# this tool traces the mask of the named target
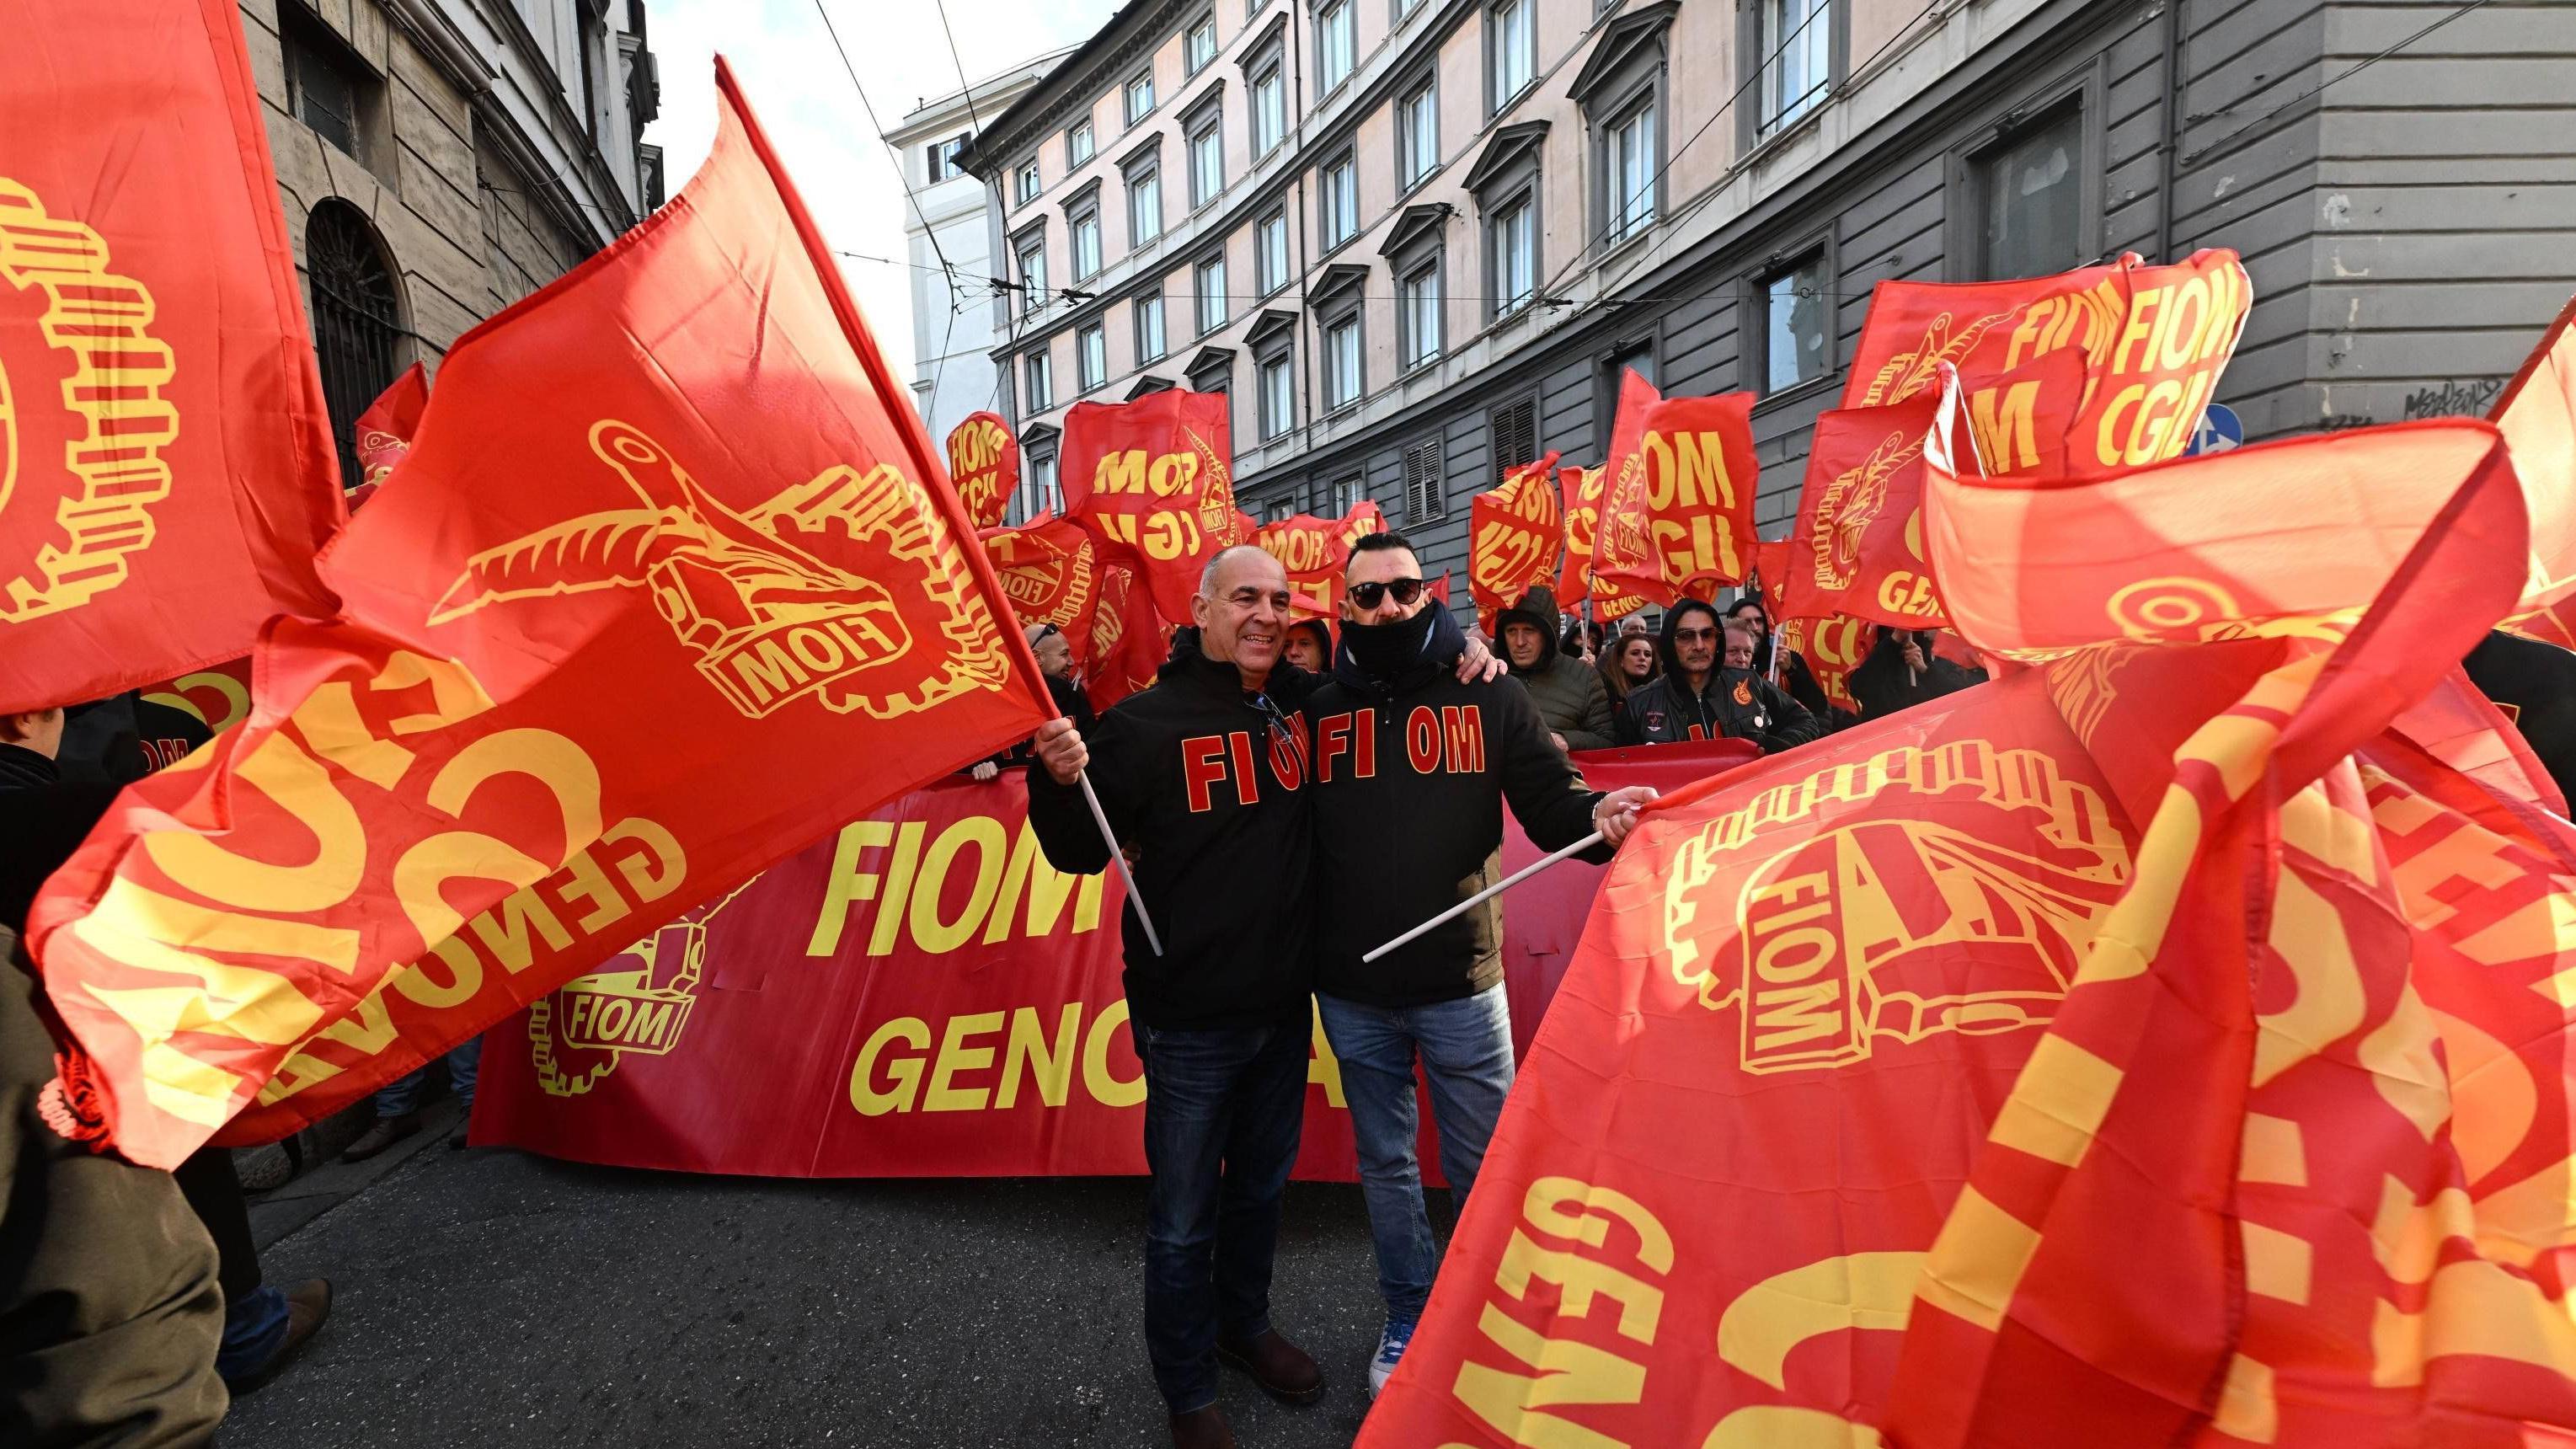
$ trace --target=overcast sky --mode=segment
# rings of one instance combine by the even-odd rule
[[[649,44],[660,58],[661,110],[644,139],[664,147],[669,191],[676,193],[702,162],[714,132],[713,56],[724,53],[833,249],[904,261],[908,203],[894,156],[879,138],[813,0],[648,0]],[[927,0],[822,0],[882,128],[895,129],[920,100],[962,89],[938,6]],[[979,82],[1037,55],[1085,40],[1116,10],[1115,0],[943,0],[968,78]],[[914,358],[908,266],[842,257],[844,274],[898,380],[911,382]]]

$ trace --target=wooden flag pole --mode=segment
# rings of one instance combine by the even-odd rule
[[[1363,955],[1363,963],[1371,963],[1507,889],[1564,860],[1602,841],[1603,834],[1597,830],[1582,839],[1552,853],[1434,916],[1390,941]]]
[[[1102,838],[1110,852],[1112,861],[1124,884],[1128,901],[1148,939],[1149,945],[1158,958],[1163,955],[1158,935],[1143,903],[1135,880],[1086,771],[1077,776],[1079,786]]]

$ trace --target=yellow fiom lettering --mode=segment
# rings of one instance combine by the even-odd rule
[[[920,861],[922,840],[927,830],[926,821],[903,821],[896,832],[892,868],[878,906],[868,949],[870,956],[882,956],[890,953],[898,943]]]
[[[1153,460],[1148,486],[1155,496],[1168,497],[1187,492],[1195,480],[1199,466],[1199,458],[1193,453],[1160,455]]]
[[[2156,349],[2159,365],[2168,370],[2178,370],[2192,361],[2197,354],[2202,335],[2213,320],[2212,301],[2209,287],[2202,277],[2193,274],[2174,292],[2172,305],[2165,310],[2166,321],[2161,345]]]
[[[1835,1034],[1843,1027],[1837,1007],[1842,983],[1836,979],[1758,991],[1753,1002],[1754,1047],[1761,1051]]]
[[[1833,932],[1819,927],[1803,927],[1768,937],[1756,950],[1755,969],[1763,981],[1777,983],[1800,982],[1812,977],[1835,957],[1836,938]]]
[[[442,985],[422,971],[429,957],[398,967],[389,974],[389,984],[409,1000],[433,1010],[458,1006],[473,997],[481,988],[484,974],[481,961],[470,947],[453,937],[436,942],[429,954],[446,965],[450,978]]]
[[[884,846],[892,839],[893,827],[889,822],[871,819],[851,822],[843,826],[838,834],[833,862],[826,883],[826,892],[806,949],[809,957],[829,956],[836,951],[853,903],[873,900],[878,892],[879,876],[857,869],[862,851]]]
[[[1063,1006],[1052,1046],[1042,1032],[1036,1008],[1020,1007],[1012,1013],[1003,1062],[1002,1077],[993,1101],[996,1108],[1009,1109],[1016,1101],[1022,1069],[1026,1066],[1044,1106],[1061,1108],[1066,1102],[1074,1067],[1082,1004],[1075,1002]]]
[[[605,843],[618,844],[633,841],[643,848],[614,858],[621,875],[640,901],[651,902],[669,895],[685,877],[687,869],[685,852],[671,832],[655,821],[630,816],[607,829],[602,838]]]
[[[1756,930],[1765,931],[1816,919],[1828,913],[1830,906],[1826,898],[1826,874],[1821,871],[1811,871],[1762,885],[1752,892],[1746,913],[1749,920],[1759,911],[1780,906],[1752,922]],[[1808,904],[1792,905],[1802,899]]]
[[[2036,446],[2035,421],[2040,384],[2033,379],[2001,388],[1978,389],[1969,395],[1969,420],[1983,465],[1998,474],[2028,469],[2040,461]]]
[[[2152,358],[2151,342],[2157,323],[2158,303],[2162,300],[2163,289],[2147,289],[2136,294],[2129,310],[2129,316],[2113,350],[2110,371],[2115,374],[2135,371],[2141,363]],[[2146,356],[2132,358],[2132,344],[2150,344]]]
[[[1595,1296],[1606,1296],[1620,1305],[1618,1332],[1634,1341],[1653,1343],[1665,1295],[1659,1290],[1618,1269],[1575,1254],[1543,1247],[1516,1228],[1495,1269],[1495,1284],[1515,1298],[1525,1300],[1533,1279],[1559,1285],[1562,1315],[1587,1318]]]
[[[1644,1366],[1582,1342],[1549,1338],[1511,1319],[1496,1306],[1486,1304],[1478,1324],[1487,1337],[1519,1361],[1539,1371],[1534,1376],[1509,1373],[1471,1361],[1460,1365],[1452,1393],[1462,1405],[1511,1441],[1535,1449],[1627,1449],[1627,1443],[1539,1409],[1563,1405],[1641,1403],[1645,1374]]]
[[[1143,449],[1133,449],[1105,455],[1096,468],[1093,483],[1094,492],[1101,495],[1145,492],[1147,485],[1147,456]]]
[[[430,806],[458,818],[481,784],[503,774],[524,774],[544,785],[554,797],[561,815],[564,856],[569,857],[600,837],[599,778],[594,763],[572,740],[550,730],[516,728],[498,731],[468,744],[438,770],[426,794]],[[394,864],[393,881],[398,902],[424,941],[439,941],[453,934],[464,918],[442,897],[445,882],[461,878],[497,880],[514,889],[543,878],[562,862],[542,863],[511,844],[477,832],[457,831],[430,836],[412,847]]]
[[[175,883],[199,895],[222,902],[280,912],[316,912],[341,903],[355,891],[365,869],[367,845],[364,829],[352,804],[333,787],[324,766],[283,734],[270,734],[238,761],[235,777],[268,798],[313,836],[316,849],[311,861],[297,866],[248,859],[191,830],[177,829],[144,832],[141,845],[154,864]]]
[[[1143,1102],[1146,1092],[1145,1079],[1141,1070],[1134,1079],[1123,1081],[1115,1077],[1108,1065],[1108,1048],[1117,1030],[1128,1023],[1129,1004],[1123,998],[1098,1013],[1085,1043],[1083,1066],[1086,1089],[1095,1100],[1106,1106],[1123,1108]]]
[[[810,681],[810,675],[783,647],[775,636],[759,639],[753,647],[736,652],[731,661],[738,678],[757,703],[763,704],[801,688]]]
[[[514,892],[467,923],[486,949],[513,975],[526,969],[533,961],[533,946],[528,929],[533,925],[552,951],[568,950],[573,938],[555,914],[552,905],[531,885]]]
[[[1524,1220],[1539,1230],[1598,1248],[1605,1245],[1610,1225],[1614,1220],[1627,1226],[1638,1238],[1637,1260],[1656,1273],[1669,1273],[1676,1262],[1673,1240],[1658,1218],[1633,1198],[1613,1188],[1593,1185],[1569,1177],[1551,1176],[1534,1180],[1523,1203]]]
[[[983,1109],[991,1095],[986,1088],[956,1088],[952,1082],[957,1073],[989,1069],[995,1056],[992,1047],[969,1047],[966,1040],[998,1031],[1004,1026],[1004,1015],[998,1011],[950,1017],[935,1059],[931,1080],[923,1101],[923,1111],[936,1112]]]
[[[955,822],[938,836],[922,866],[923,884],[914,891],[909,910],[911,934],[917,947],[930,954],[945,954],[971,939],[991,907],[1004,864],[1006,844],[999,822],[990,816],[971,816]],[[969,844],[977,849],[973,888],[955,920],[941,920],[940,900],[949,867]]]
[[[919,1085],[921,1062],[918,1056],[897,1056],[885,1064],[889,1086],[881,1090],[874,1085],[875,1070],[880,1056],[898,1037],[915,1053],[928,1049],[931,1038],[927,1025],[917,1017],[898,1017],[885,1022],[870,1035],[857,1056],[850,1079],[851,1105],[862,1114],[872,1116],[911,1111]]]
[[[1328,1105],[1335,1109],[1344,1109],[1346,1104],[1338,1058],[1332,1049],[1320,1019],[1320,1009],[1310,1001],[1310,1058],[1307,1079],[1310,1085],[1320,1085],[1324,1088]]]
[[[1039,938],[1053,933],[1069,895],[1075,900],[1072,930],[1076,934],[1098,928],[1104,875],[1073,876],[1058,871],[1047,861],[1032,829],[1024,820],[1013,844],[998,893],[980,941],[994,945],[1009,936],[1015,907],[1025,898],[1024,935]]]

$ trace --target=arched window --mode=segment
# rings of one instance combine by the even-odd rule
[[[346,487],[354,487],[363,479],[354,448],[355,421],[396,378],[399,343],[405,333],[397,284],[371,223],[353,206],[328,198],[313,208],[307,227],[307,257],[316,348],[327,405]]]

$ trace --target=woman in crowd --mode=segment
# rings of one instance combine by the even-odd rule
[[[1610,696],[1614,718],[1624,709],[1627,695],[1637,687],[1656,677],[1661,668],[1653,639],[1648,635],[1623,633],[1615,640],[1615,646],[1600,656],[1597,666]]]

